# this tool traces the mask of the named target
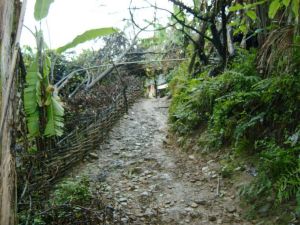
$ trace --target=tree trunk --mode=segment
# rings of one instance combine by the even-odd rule
[[[1,88],[2,94],[1,98],[0,143],[0,161],[1,165],[0,172],[0,225],[11,225],[16,224],[16,181],[15,158],[13,151],[14,138],[12,135],[14,121],[13,116],[15,112],[13,101],[15,96],[15,66],[17,61],[19,41],[22,26],[18,23],[20,14],[23,21],[25,11],[26,1],[23,0],[24,6],[21,14],[21,4],[19,0],[1,0],[0,5],[0,44],[1,48],[0,59]]]
[[[235,55],[235,50],[233,42],[232,27],[228,25],[227,28],[227,43],[229,56],[232,57]]]
[[[271,22],[268,16],[268,11],[269,7],[268,3],[264,3],[266,4],[259,5],[257,8],[256,12],[258,16],[259,19],[257,20],[258,22],[258,26],[261,30],[262,28],[262,32],[258,33],[258,39],[259,47],[262,47],[266,38],[268,34],[267,28],[271,23]]]

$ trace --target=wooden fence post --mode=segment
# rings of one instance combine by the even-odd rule
[[[0,44],[1,48],[0,59],[1,89],[2,94],[1,95],[0,140],[0,165],[1,163],[0,174],[0,225],[11,225],[16,224],[16,181],[15,158],[12,148],[12,144],[14,141],[14,137],[12,137],[13,125],[13,116],[15,111],[13,102],[16,90],[16,74],[15,69],[17,62],[17,58],[19,54],[19,43],[25,12],[27,0],[23,0],[22,6],[20,0],[0,0]]]

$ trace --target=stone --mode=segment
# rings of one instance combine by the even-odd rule
[[[196,203],[199,205],[206,205],[207,203],[207,201],[203,199],[196,199],[195,202]]]
[[[187,207],[183,210],[186,210],[184,211],[188,213],[193,211],[193,209],[189,207]]]
[[[209,215],[208,218],[209,221],[213,222],[217,220],[217,217],[214,215]]]
[[[142,192],[141,195],[143,197],[148,197],[149,195],[150,194],[146,191],[144,192]]]
[[[151,171],[147,170],[145,171],[144,172],[145,175],[151,174]]]
[[[128,221],[128,219],[126,218],[121,218],[121,220],[123,223],[127,223]]]
[[[236,207],[232,205],[229,205],[225,207],[226,211],[230,213],[232,213],[236,212]]]
[[[144,214],[145,215],[150,217],[154,215],[155,215],[155,213],[151,208],[147,208]]]
[[[210,160],[206,163],[209,165],[210,165],[216,161],[214,160]]]
[[[193,155],[189,155],[189,159],[194,160],[195,160],[195,156]]]
[[[223,224],[223,223],[222,219],[217,219],[217,224]]]
[[[119,202],[127,202],[127,198],[123,197],[123,198],[118,199]]]
[[[197,208],[198,206],[198,204],[194,202],[189,205],[193,208]]]
[[[131,172],[133,174],[141,174],[142,172],[142,168],[140,167],[136,167],[132,169]]]
[[[169,144],[167,139],[164,139],[163,142],[164,145],[168,145]]]
[[[202,170],[203,173],[208,173],[209,171],[209,167],[203,167]]]
[[[175,202],[172,202],[168,205],[173,206],[175,205]]]
[[[129,191],[133,191],[137,189],[136,188],[135,186],[129,186],[127,190]]]
[[[203,217],[201,213],[202,212],[192,211],[190,214],[191,218],[195,219],[195,218],[199,219]]]
[[[99,159],[99,157],[97,153],[95,153],[91,152],[90,154],[89,152],[89,157],[93,159]]]
[[[214,170],[211,175],[211,178],[217,178],[218,176],[216,172]]]

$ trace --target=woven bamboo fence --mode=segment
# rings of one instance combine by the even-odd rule
[[[18,172],[19,180],[22,185],[19,189],[22,200],[24,193],[42,193],[50,188],[56,182],[70,171],[70,169],[79,164],[89,153],[89,152],[97,150],[103,142],[116,121],[125,113],[126,109],[125,99],[122,92],[118,96],[114,97],[114,102],[109,106],[104,109],[98,109],[96,112],[80,115],[72,119],[74,120],[65,122],[76,124],[73,130],[58,140],[51,144],[52,148],[44,151],[31,154],[22,154],[18,156],[19,165],[18,168]],[[129,85],[126,91],[127,100],[129,105],[142,95],[142,85],[140,81],[133,84]]]

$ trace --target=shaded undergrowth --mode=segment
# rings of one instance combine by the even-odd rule
[[[208,77],[208,69],[194,77],[188,77],[188,63],[185,62],[171,72],[170,90],[173,97],[169,112],[169,121],[173,132],[182,137],[180,140],[184,140],[200,128],[207,127],[200,132],[198,143],[202,151],[209,152],[226,146],[231,155],[247,157],[252,159],[250,163],[254,165],[255,171],[255,178],[251,184],[243,187],[240,191],[246,202],[258,209],[264,204],[266,198],[271,199],[273,209],[287,202],[293,205],[298,201],[298,207],[294,206],[294,212],[299,214],[300,202],[300,143],[299,139],[300,131],[300,79],[299,72],[274,74],[264,77],[258,73],[255,67],[256,51],[244,51],[240,50],[235,59],[221,75],[214,77]]]
[[[50,197],[39,205],[38,208],[32,210],[31,212],[25,211],[19,213],[19,224],[25,224],[44,225],[48,224],[63,225],[85,224],[89,225],[106,224],[113,224],[118,223],[118,218],[114,218],[114,208],[110,206],[104,198],[103,200],[101,193],[94,189],[88,178],[84,177],[78,177],[70,179],[65,179],[55,187]]]

